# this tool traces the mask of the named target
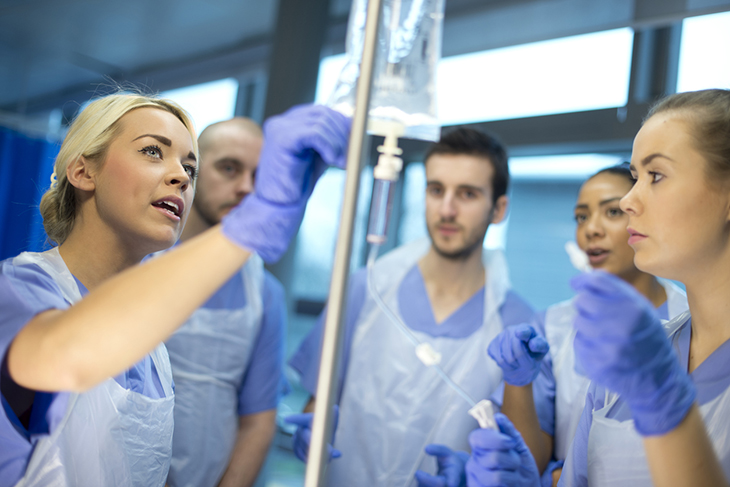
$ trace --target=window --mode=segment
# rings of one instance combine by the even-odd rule
[[[601,169],[621,163],[623,160],[620,156],[597,154],[576,154],[572,155],[541,156],[531,157],[512,157],[509,161],[510,174],[513,181],[524,180],[540,180],[544,181],[557,180],[567,180],[582,181]]]
[[[677,92],[691,91],[710,88],[730,88],[730,12],[716,14],[690,18],[683,20],[677,88]]]
[[[322,104],[326,103],[336,84],[340,73],[347,61],[347,54],[340,54],[323,58],[320,63],[319,73],[317,83],[315,98],[315,103]]]
[[[234,116],[238,89],[238,81],[232,78],[219,80],[168,91],[160,93],[160,97],[171,99],[183,107],[191,115],[198,135],[206,127],[213,123],[229,119]]]
[[[628,28],[618,29],[444,58],[438,66],[436,95],[439,120],[444,125],[523,117],[624,106],[627,102],[634,31]],[[323,58],[320,66],[316,102],[325,103],[347,58],[345,54]]]
[[[552,40],[446,58],[439,65],[437,87],[437,100],[439,118],[443,125],[514,118],[624,106],[627,102],[633,37],[632,29],[620,29]]]

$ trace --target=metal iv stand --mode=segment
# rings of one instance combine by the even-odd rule
[[[332,437],[333,421],[332,415],[338,381],[337,376],[343,337],[343,320],[352,245],[353,230],[358,198],[361,163],[363,157],[373,73],[373,69],[381,12],[381,0],[369,0],[365,28],[364,47],[360,67],[360,74],[357,85],[355,109],[349,141],[347,160],[347,166],[344,196],[330,289],[323,338],[322,349],[311,438],[305,478],[305,487],[318,487],[324,484],[326,469],[329,460],[328,439]]]

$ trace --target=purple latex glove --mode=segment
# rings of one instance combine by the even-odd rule
[[[311,439],[311,430],[313,417],[313,413],[302,413],[290,415],[284,418],[284,421],[291,424],[297,425],[297,429],[294,434],[292,440],[293,452],[297,458],[306,463]],[[341,457],[341,452],[328,443],[329,460]],[[332,442],[334,442],[334,434],[337,428],[339,412],[339,406],[335,405],[333,410],[334,414],[333,437]]]
[[[492,340],[488,347],[488,353],[502,369],[505,382],[515,386],[524,386],[534,381],[540,371],[541,361],[549,350],[549,346],[545,338],[538,334],[533,327],[527,324],[519,324],[505,329],[496,337]]]
[[[638,432],[643,435],[655,435],[667,433],[676,427],[687,414],[696,396],[695,388],[687,372],[682,369],[653,305],[630,285],[614,275],[601,271],[580,274],[571,280],[571,285],[577,293],[574,303],[577,313],[574,323],[576,334],[574,345],[576,356],[587,376],[612,391],[619,393],[629,406]]]
[[[535,462],[527,446],[519,433],[505,415],[497,412],[495,419],[501,431],[490,429],[477,429],[470,434],[469,440],[472,450],[472,454],[466,465],[467,487],[540,487],[540,476]]]
[[[317,180],[328,166],[345,168],[351,120],[341,114],[322,105],[303,105],[291,109],[282,115],[271,117],[264,125],[264,141],[256,174],[255,191],[223,218],[223,233],[235,243],[259,254],[266,263],[276,262],[285,252],[303,217],[305,206]]]
[[[466,485],[465,472],[465,465],[469,457],[468,453],[461,451],[454,451],[445,445],[433,444],[425,446],[425,453],[436,457],[438,468],[436,477],[420,470],[415,473],[415,477],[418,483],[418,487],[463,487]]]

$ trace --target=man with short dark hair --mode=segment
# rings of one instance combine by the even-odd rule
[[[483,243],[489,225],[504,220],[509,199],[506,194],[509,178],[506,150],[494,137],[471,129],[458,129],[446,134],[428,151],[426,159],[426,220],[429,238],[406,244],[381,257],[374,265],[373,278],[378,293],[420,341],[430,344],[441,356],[442,369],[476,401],[490,397],[501,382],[502,372],[486,353],[489,343],[503,328],[531,320],[534,310],[510,288],[506,261],[501,252],[484,250]],[[344,357],[338,394],[340,414],[334,445],[342,454],[328,465],[331,486],[411,486],[415,474],[420,485],[459,485],[448,471],[447,463],[462,462],[457,474],[463,480],[463,456],[453,450],[468,450],[467,434],[479,426],[467,413],[470,405],[440,379],[434,367],[426,367],[415,355],[413,345],[385,315],[368,293],[365,271],[355,272],[350,283],[346,320]],[[289,363],[301,375],[303,387],[315,394],[323,323],[322,318]],[[309,425],[304,417],[297,417],[299,427],[294,440],[306,444],[295,449],[306,452]],[[304,411],[313,410],[314,397]],[[426,454],[436,455],[439,466],[430,458]]]
[[[168,482],[171,487],[251,486],[259,474],[275,432],[276,409],[281,390],[285,325],[284,291],[280,283],[264,269],[262,260],[253,254],[247,264],[214,294],[167,342],[175,385],[173,452]],[[193,206],[182,234],[181,241],[190,239],[220,222],[224,216],[254,189],[254,181],[263,139],[261,128],[250,119],[238,117],[208,126],[199,136],[200,166]]]

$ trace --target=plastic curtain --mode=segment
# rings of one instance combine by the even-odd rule
[[[9,129],[0,127],[0,260],[16,255],[23,251],[37,251],[49,248],[38,208],[41,197],[50,184],[50,177],[52,173],[54,160],[60,145],[43,140],[34,139]]]

